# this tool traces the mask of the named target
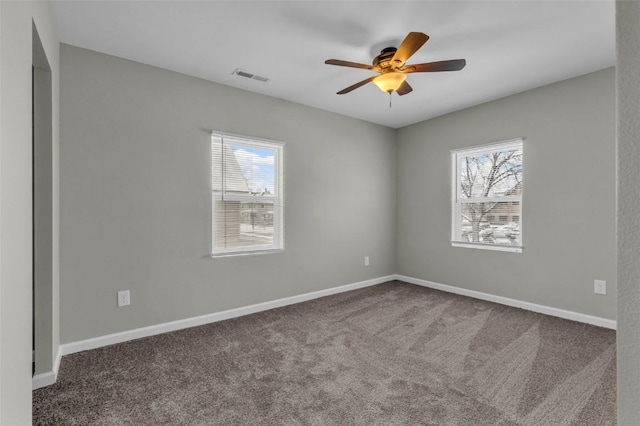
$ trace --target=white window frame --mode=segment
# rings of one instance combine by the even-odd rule
[[[259,148],[266,148],[275,151],[274,171],[275,175],[274,187],[276,194],[272,196],[261,196],[257,197],[250,194],[245,195],[224,193],[224,190],[215,190],[211,184],[211,257],[264,254],[284,251],[284,182],[283,178],[284,160],[284,142],[213,131],[211,135],[211,149],[214,150],[214,138],[222,139],[222,144],[229,143],[236,143],[241,145]],[[216,202],[221,200],[273,205],[273,213],[274,235],[272,244],[258,245],[244,247],[217,249],[215,236],[216,232]],[[217,172],[214,167],[212,154],[210,182],[212,182],[213,174]]]
[[[524,138],[516,138],[495,143],[467,148],[451,150],[451,158],[452,196],[451,200],[452,204],[451,227],[451,245],[454,247],[460,247],[518,253],[522,253],[524,244],[523,239],[523,190],[520,195],[495,197],[477,198],[465,199],[466,202],[507,202],[518,201],[520,204],[520,215],[519,222],[520,242],[520,246],[514,246],[495,244],[464,242],[457,240],[458,235],[461,235],[461,225],[462,207],[459,181],[460,175],[459,167],[460,163],[459,159],[466,156],[492,152],[519,149],[523,151],[523,164],[524,162]]]

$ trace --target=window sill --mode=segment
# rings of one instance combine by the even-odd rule
[[[518,253],[522,253],[524,247],[520,246],[514,246],[498,245],[475,243],[451,242],[452,247],[459,247],[477,249],[508,252]]]
[[[213,258],[238,257],[243,256],[249,256],[269,254],[279,253],[284,252],[284,249],[262,249],[264,250],[240,251],[224,252],[212,253],[211,256]]]

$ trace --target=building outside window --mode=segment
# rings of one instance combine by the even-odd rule
[[[212,256],[280,250],[284,248],[283,233],[283,143],[214,132],[211,137],[212,161]]]

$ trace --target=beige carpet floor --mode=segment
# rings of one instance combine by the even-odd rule
[[[487,425],[495,426],[518,425],[537,426],[550,425],[603,426],[616,424],[615,375],[615,331],[604,329],[398,282],[388,283],[217,323],[79,353],[63,357],[56,385],[33,391],[33,416],[35,425]]]

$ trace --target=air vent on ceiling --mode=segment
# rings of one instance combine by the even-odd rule
[[[263,82],[268,82],[269,80],[268,78],[253,74],[245,71],[239,68],[235,70],[234,70],[232,74],[235,75],[255,80]]]

